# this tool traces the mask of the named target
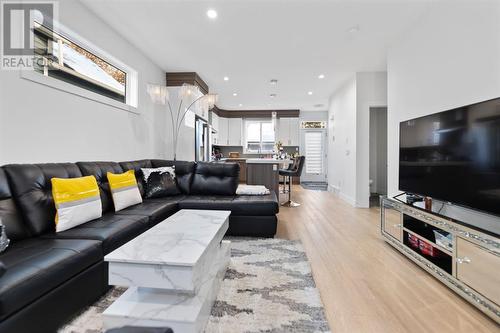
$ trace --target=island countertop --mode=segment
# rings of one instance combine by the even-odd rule
[[[293,163],[293,161],[288,159],[282,160],[275,159],[269,158],[248,158],[246,161],[247,164],[281,164],[288,165],[292,163]]]

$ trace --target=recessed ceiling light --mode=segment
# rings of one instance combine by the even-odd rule
[[[238,95],[235,91],[233,94],[233,96],[237,96]]]
[[[318,74],[318,79],[324,79],[325,77],[325,75],[324,74],[320,74],[319,76]]]
[[[360,29],[359,25],[356,25],[351,27],[348,29],[349,34],[350,33],[354,33],[359,32]]]
[[[311,95],[314,93],[311,91],[310,91],[306,94]]]
[[[207,15],[210,19],[214,19],[217,18],[218,15],[216,10],[212,9],[209,9],[206,14],[207,14]]]
[[[277,79],[271,79],[270,82],[271,85],[277,85],[278,81]]]
[[[278,95],[274,93],[273,93],[269,95],[271,98],[274,98]]]
[[[242,107],[244,105],[240,103],[239,106],[240,107]]]
[[[229,79],[230,78],[226,76],[222,79],[224,79],[224,81],[228,81]]]

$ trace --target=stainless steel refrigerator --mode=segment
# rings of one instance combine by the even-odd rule
[[[211,125],[207,124],[209,123],[202,118],[196,117],[195,124],[195,159],[198,163],[198,161],[210,161],[212,153],[212,132]]]

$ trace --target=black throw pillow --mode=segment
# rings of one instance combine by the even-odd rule
[[[144,178],[144,182],[145,186],[144,193],[145,198],[156,198],[168,196],[172,196],[180,194],[176,181],[175,176],[175,167],[161,167],[156,169],[149,168],[145,168],[141,169]]]

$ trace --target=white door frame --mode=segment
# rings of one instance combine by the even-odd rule
[[[301,182],[303,181],[322,182],[327,182],[327,138],[327,128],[320,128],[316,129],[310,128],[311,129],[300,128],[300,139],[302,150],[302,155],[306,156],[306,152],[305,135],[306,132],[321,132],[323,140],[323,173],[318,175],[310,174],[306,174],[306,167],[305,165],[300,178]],[[307,165],[307,157],[305,162]]]

